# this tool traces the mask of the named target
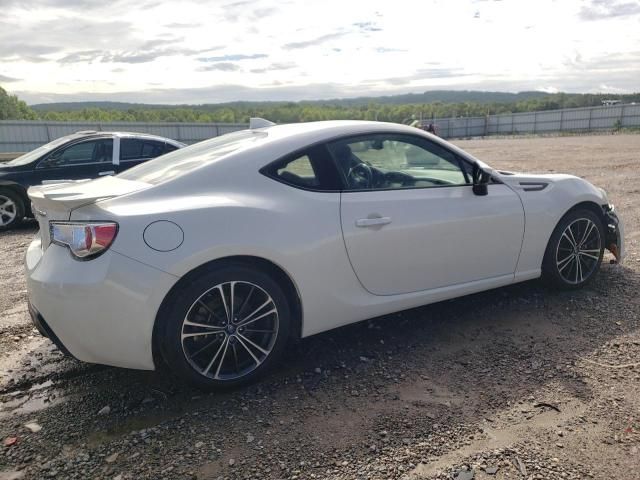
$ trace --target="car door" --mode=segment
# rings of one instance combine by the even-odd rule
[[[504,184],[490,183],[486,197],[473,194],[470,176],[472,164],[440,145],[418,136],[391,134],[372,134],[332,142],[328,146],[345,185],[341,198],[341,221],[346,249],[353,269],[364,288],[375,295],[393,295],[428,290],[514,274],[522,242],[524,226],[523,208],[518,196]]]
[[[120,137],[119,160],[116,169],[118,173],[144,162],[157,157],[168,151],[165,145],[165,142],[154,140],[129,137]]]
[[[113,138],[99,138],[78,141],[58,148],[42,159],[38,164],[35,170],[33,180],[34,185],[95,178],[105,175],[114,174],[113,155]]]

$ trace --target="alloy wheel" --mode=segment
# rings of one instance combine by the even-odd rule
[[[599,264],[601,252],[601,240],[599,228],[590,218],[579,218],[570,223],[563,232],[558,242],[556,253],[556,266],[559,274],[566,283],[576,285],[584,282],[595,272]]]
[[[201,295],[190,307],[182,323],[181,336],[182,349],[185,357],[193,369],[203,376],[217,380],[236,380],[252,372],[264,362],[271,352],[277,339],[279,322],[276,304],[268,293],[260,287],[252,283],[244,281],[231,281],[216,285]]]
[[[10,198],[4,195],[0,195],[0,227],[9,225],[15,220],[17,213],[17,207],[15,202]]]

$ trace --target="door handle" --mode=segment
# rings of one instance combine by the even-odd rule
[[[392,221],[390,217],[376,217],[372,218],[365,218],[356,220],[356,227],[367,227],[383,225],[389,224]]]
[[[104,172],[99,172],[98,175],[101,176],[114,175],[115,173],[115,171],[102,171]]]

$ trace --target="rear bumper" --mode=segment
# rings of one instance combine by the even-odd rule
[[[39,239],[35,239],[27,250],[25,261],[31,315],[36,326],[42,333],[52,339],[60,349],[83,361],[128,368],[145,369],[155,369],[152,352],[152,335],[156,314],[163,299],[178,278],[109,250],[94,260],[82,262],[74,260],[66,248],[56,245],[51,245],[43,251]]]
[[[49,339],[66,355],[73,356],[60,340],[43,318],[34,306],[28,301],[28,310],[34,325],[40,333],[40,334]]]

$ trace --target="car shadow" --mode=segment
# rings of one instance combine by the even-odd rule
[[[442,424],[455,425],[460,432],[474,432],[517,404],[541,402],[564,408],[563,402],[585,405],[594,395],[577,365],[611,339],[638,329],[638,318],[628,316],[629,303],[637,304],[636,296],[640,282],[634,271],[618,265],[604,265],[597,279],[581,291],[551,291],[536,281],[506,287],[389,315],[310,337],[290,346],[281,364],[256,384],[223,393],[205,393],[185,385],[164,372],[144,372],[104,367],[86,367],[67,377],[60,373],[54,386],[68,401],[49,407],[48,415],[74,410],[76,428],[81,430],[72,443],[87,446],[99,453],[127,436],[142,431],[152,431],[162,441],[170,443],[173,429],[179,424],[192,429],[204,424],[223,448],[201,465],[207,475],[225,474],[229,455],[245,458],[248,466],[257,461],[251,446],[244,441],[248,430],[255,436],[278,435],[280,449],[295,449],[302,438],[319,459],[340,448],[364,451],[380,441],[376,432],[390,431],[402,436],[404,442],[418,442],[435,433]],[[109,405],[110,415],[96,414]],[[60,422],[52,425],[56,429],[65,434]],[[438,447],[445,453],[452,445]]]

